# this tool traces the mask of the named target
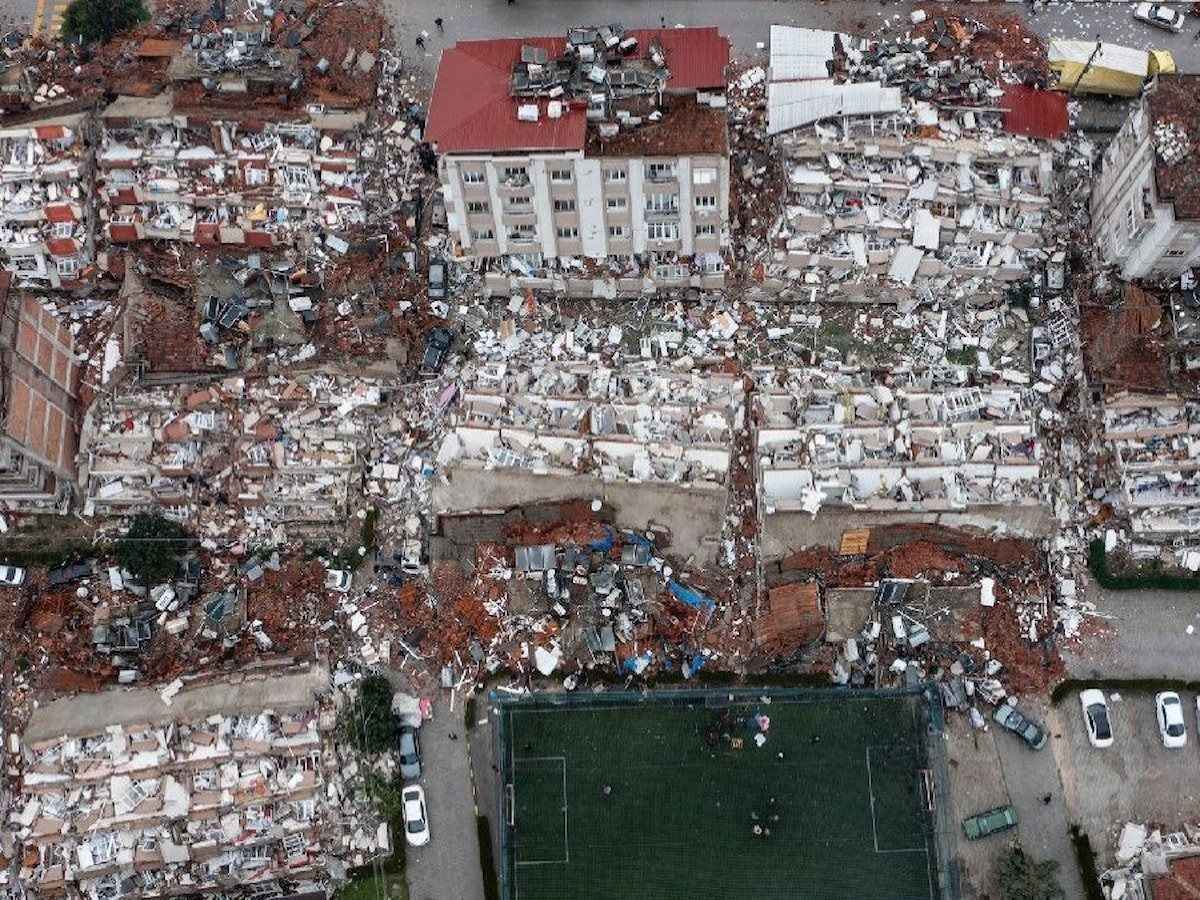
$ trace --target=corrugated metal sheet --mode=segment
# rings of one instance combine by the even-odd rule
[[[1052,40],[1047,53],[1050,68],[1057,76],[1057,83],[1053,85],[1054,89],[1137,97],[1149,72],[1150,54],[1146,51],[1104,42],[1089,67],[1087,63],[1095,50],[1095,43],[1087,41]]]
[[[1004,129],[1010,133],[1052,140],[1060,137],[1068,130],[1067,96],[1061,92],[1043,91],[1024,85],[1009,85],[1005,89],[1002,105],[1005,110],[1003,122]]]
[[[901,92],[899,87],[884,87],[878,82],[838,84],[831,79],[801,81],[773,82],[768,85],[768,134],[774,135],[830,117],[891,113],[901,110]]]
[[[511,73],[524,45],[544,48],[551,59],[564,53],[564,37],[532,37],[459,42],[442,53],[426,123],[426,136],[442,153],[582,149],[586,132],[586,112],[582,105],[567,108],[560,119],[548,119],[545,101],[541,102],[537,123],[517,120],[517,100],[509,94]],[[661,43],[669,70],[668,91],[685,91],[724,86],[730,54],[730,43],[715,27],[699,28],[634,30],[625,33],[638,39],[638,54],[645,56],[652,41]]]
[[[828,65],[833,60],[837,32],[772,24],[770,34],[770,79],[776,81],[800,79],[825,79],[831,75]]]

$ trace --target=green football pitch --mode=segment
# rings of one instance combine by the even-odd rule
[[[724,900],[932,900],[936,894],[930,784],[926,775],[921,697],[821,693],[770,701],[716,694],[690,702],[633,700],[624,705],[501,704],[503,723],[506,900],[696,900],[715,897]],[[770,717],[765,744],[756,744],[757,715]]]

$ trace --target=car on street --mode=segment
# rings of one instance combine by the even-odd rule
[[[427,295],[430,300],[444,300],[447,294],[446,273],[446,264],[438,260],[430,261],[428,269],[428,279]]]
[[[1178,694],[1172,691],[1165,691],[1157,694],[1155,698],[1157,720],[1161,738],[1164,746],[1169,749],[1175,749],[1185,747],[1187,740],[1187,732],[1182,703]]]
[[[86,578],[93,574],[95,568],[91,562],[82,562],[53,568],[48,571],[48,584],[52,587],[59,587],[68,583]]]
[[[1162,29],[1177,33],[1183,30],[1185,18],[1183,13],[1172,9],[1161,3],[1142,2],[1137,4],[1133,9],[1133,17],[1138,20]]]
[[[423,370],[430,373],[437,373],[441,371],[453,342],[453,332],[444,328],[434,328],[427,334],[422,366]]]
[[[1097,689],[1088,689],[1080,692],[1080,701],[1089,741],[1093,747],[1102,748],[1111,746],[1113,742],[1113,736],[1107,703],[1102,691]]]
[[[327,589],[334,590],[343,593],[349,593],[352,582],[352,573],[345,570],[328,569],[326,574],[325,585]]]
[[[0,584],[8,586],[19,586],[23,584],[27,575],[26,569],[12,566],[0,566]]]
[[[430,832],[423,789],[418,785],[411,785],[403,789],[402,794],[403,810],[406,838],[409,845],[417,847],[426,845],[430,839]]]
[[[1002,726],[1018,735],[1034,750],[1041,750],[1047,742],[1047,734],[1044,727],[1029,718],[1018,710],[1014,704],[1004,703],[997,707],[992,719]]]
[[[405,780],[417,780],[421,775],[420,743],[417,729],[409,725],[401,725],[396,734],[396,748],[399,759],[401,777]]]
[[[965,835],[968,840],[977,840],[999,832],[1007,830],[1017,825],[1017,815],[1014,808],[1008,805],[999,807],[965,818],[961,824]]]

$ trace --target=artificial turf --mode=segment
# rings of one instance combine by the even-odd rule
[[[621,707],[504,707],[507,771],[512,787],[513,826],[508,835],[509,900],[696,900],[702,898],[773,900],[929,900],[934,894],[930,822],[920,787],[923,752],[918,696],[818,696],[822,699],[736,703],[721,721],[719,709],[704,705],[639,704]],[[755,746],[753,719],[758,712],[771,718],[765,745]],[[712,747],[714,722],[723,733],[742,738],[742,750],[723,737]],[[769,836],[753,834],[755,823],[771,830]]]

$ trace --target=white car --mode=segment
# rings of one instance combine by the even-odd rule
[[[407,844],[418,847],[426,845],[430,839],[430,833],[423,789],[418,785],[407,786],[402,792],[403,810]]]
[[[352,574],[348,571],[331,569],[327,571],[325,582],[326,588],[343,593],[348,593],[351,587],[352,579]]]
[[[1097,689],[1088,689],[1080,692],[1080,699],[1089,741],[1093,747],[1102,748],[1111,746],[1113,742],[1113,737],[1107,704],[1103,692]]]
[[[0,566],[0,584],[8,586],[19,586],[24,583],[27,574],[24,568],[9,566]]]
[[[1181,700],[1177,693],[1170,691],[1158,693],[1155,698],[1157,718],[1161,738],[1165,747],[1169,749],[1183,748],[1187,741],[1187,732]]]
[[[1183,30],[1185,18],[1183,13],[1172,9],[1160,3],[1143,2],[1137,4],[1133,10],[1134,18],[1151,25],[1177,33]]]

